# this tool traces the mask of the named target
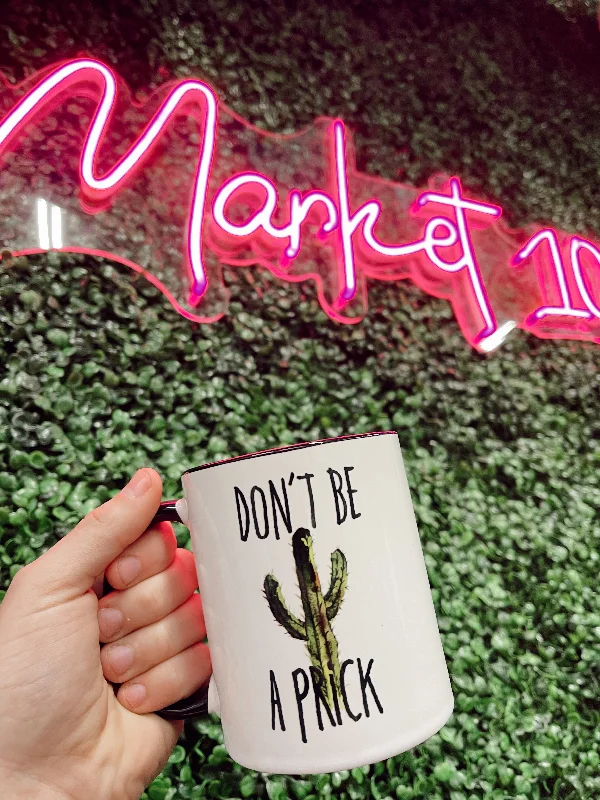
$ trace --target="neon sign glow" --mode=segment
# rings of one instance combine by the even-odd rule
[[[0,239],[15,254],[29,254],[51,249],[108,256],[140,272],[165,294],[177,311],[198,322],[214,322],[227,312],[228,295],[222,274],[223,266],[261,265],[286,282],[315,281],[321,307],[338,322],[357,323],[367,312],[367,280],[396,281],[410,278],[426,292],[450,300],[465,337],[480,351],[493,350],[515,326],[541,337],[600,340],[600,248],[587,239],[535,226],[526,231],[510,231],[501,223],[501,207],[469,196],[458,177],[434,178],[424,191],[356,171],[352,143],[341,120],[321,119],[295,135],[272,135],[259,130],[219,103],[212,89],[200,80],[184,79],[165,85],[141,102],[133,102],[128,90],[109,67],[91,58],[80,58],[44,70],[17,87],[0,82]]]

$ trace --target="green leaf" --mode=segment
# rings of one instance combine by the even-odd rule
[[[181,763],[185,760],[186,756],[186,752],[184,748],[180,745],[176,745],[171,754],[169,758],[169,763],[173,764],[177,764]]]

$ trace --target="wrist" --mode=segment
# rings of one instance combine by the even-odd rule
[[[25,772],[20,772],[12,770],[6,770],[0,767],[0,787],[2,796],[10,797],[13,800],[75,800],[62,790],[39,779]]]

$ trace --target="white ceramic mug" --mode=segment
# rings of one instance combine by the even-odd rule
[[[343,437],[273,449],[191,469],[182,476],[184,499],[162,504],[157,519],[180,520],[190,526],[213,666],[211,684],[194,696],[160,712],[163,716],[182,717],[208,711],[221,715],[226,746],[233,760],[256,771],[286,774],[330,772],[376,762],[408,750],[440,730],[452,713],[453,698],[397,434],[386,432]]]

